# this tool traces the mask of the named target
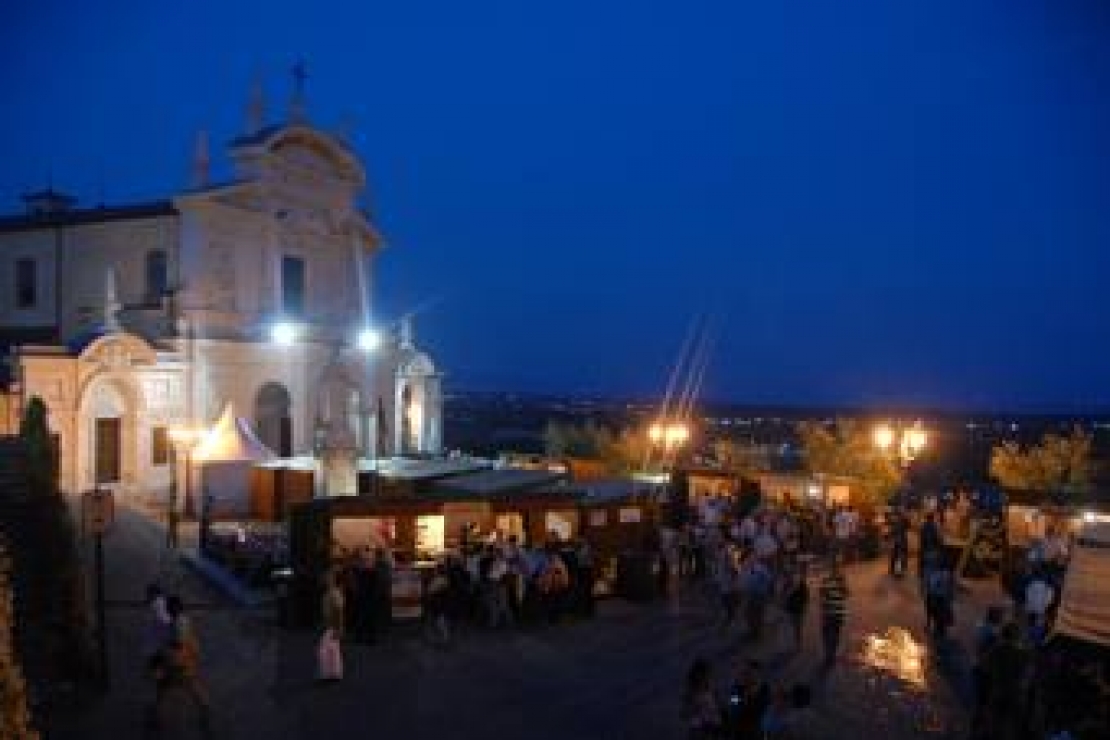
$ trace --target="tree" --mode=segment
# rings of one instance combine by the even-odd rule
[[[810,473],[851,478],[854,482],[853,490],[870,503],[884,503],[902,484],[902,473],[894,459],[875,445],[870,431],[853,419],[838,419],[831,427],[821,422],[806,421],[798,424],[797,431],[801,444],[806,467]]]
[[[635,429],[626,429],[616,434],[608,433],[603,440],[601,455],[610,473],[617,475],[627,475],[641,470],[647,457],[649,442],[644,434]]]
[[[648,444],[646,438],[631,428],[617,433],[590,420],[582,425],[567,424],[551,421],[545,429],[545,451],[550,458],[575,457],[601,461],[610,474],[623,475],[639,470],[643,465]]]
[[[753,477],[757,474],[769,470],[771,466],[768,452],[765,448],[752,444],[742,444],[732,440],[721,439],[713,443],[714,457],[723,469],[738,475]]]
[[[66,499],[60,494],[57,482],[57,456],[47,421],[47,408],[39,397],[31,397],[20,424],[20,440],[25,451],[22,472],[29,493],[20,527],[24,530],[20,539],[12,538],[13,565],[21,576],[15,583],[35,584],[41,595],[44,618],[26,626],[26,632],[35,634],[26,640],[46,656],[51,674],[56,679],[79,679],[88,675],[91,653],[87,627],[88,623],[87,604],[84,594],[76,531]]]
[[[57,469],[53,438],[50,432],[47,417],[47,407],[40,397],[34,395],[29,401],[22,417],[20,427],[20,437],[27,451],[27,475],[31,491],[36,495],[53,494],[57,493]]]
[[[1018,443],[1010,441],[994,447],[991,454],[990,475],[1006,488],[1044,493],[1082,494],[1090,490],[1093,471],[1091,452],[1092,440],[1091,435],[1076,426],[1068,436],[1051,433],[1045,434],[1040,442],[1023,449]]]
[[[14,642],[15,621],[12,595],[9,579],[11,563],[1,542],[0,545],[0,738],[25,738],[29,740],[40,737],[32,727],[26,687]]]

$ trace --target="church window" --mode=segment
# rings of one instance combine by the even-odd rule
[[[167,256],[165,250],[150,250],[146,256],[146,296],[149,302],[155,302],[167,293],[168,283]]]
[[[16,284],[15,289],[17,308],[33,308],[37,301],[37,265],[35,260],[30,258],[21,258],[16,261],[16,269],[15,274]]]
[[[151,449],[151,461],[152,465],[166,465],[169,461],[169,444],[167,428],[163,426],[157,426],[152,428]]]
[[[305,260],[299,257],[284,256],[282,262],[281,280],[282,290],[282,309],[285,316],[303,316],[305,308]]]

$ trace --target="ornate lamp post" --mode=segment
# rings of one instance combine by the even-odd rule
[[[902,485],[908,487],[912,463],[924,450],[928,443],[928,434],[920,420],[916,420],[910,425],[897,428],[885,423],[876,427],[873,433],[873,439],[876,446],[884,455],[895,454],[901,469]]]
[[[673,422],[659,421],[654,423],[649,427],[648,436],[652,445],[661,445],[668,454],[673,452],[688,441],[690,435],[689,428],[684,422]]]
[[[178,475],[178,466],[179,455],[183,452],[185,465],[183,485],[180,489],[183,493],[185,504],[185,512],[187,516],[193,516],[193,506],[190,488],[192,461],[192,453],[202,434],[200,430],[188,427],[170,427],[167,433],[170,442],[171,464],[170,496],[168,504],[167,521],[167,545],[175,549],[178,545],[178,535],[177,531],[180,515]]]
[[[904,471],[908,469],[909,465],[920,455],[927,445],[928,441],[928,434],[921,421],[917,420],[911,425],[896,429],[888,424],[882,424],[875,428],[873,435],[875,445],[886,454],[893,449],[896,453],[900,464]]]

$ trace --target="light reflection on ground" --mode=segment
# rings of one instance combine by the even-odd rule
[[[926,690],[925,663],[926,651],[924,645],[915,641],[908,631],[899,627],[888,627],[883,634],[870,634],[864,637],[860,661],[866,666],[889,674],[905,682],[915,689],[922,691]]]

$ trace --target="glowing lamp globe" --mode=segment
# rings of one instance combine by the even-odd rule
[[[374,329],[370,328],[364,328],[359,333],[357,339],[357,347],[364,352],[372,352],[380,346],[381,340],[380,333]]]
[[[296,325],[290,322],[281,321],[272,325],[270,329],[270,339],[276,344],[283,346],[287,346],[291,345],[296,341],[298,332]]]

